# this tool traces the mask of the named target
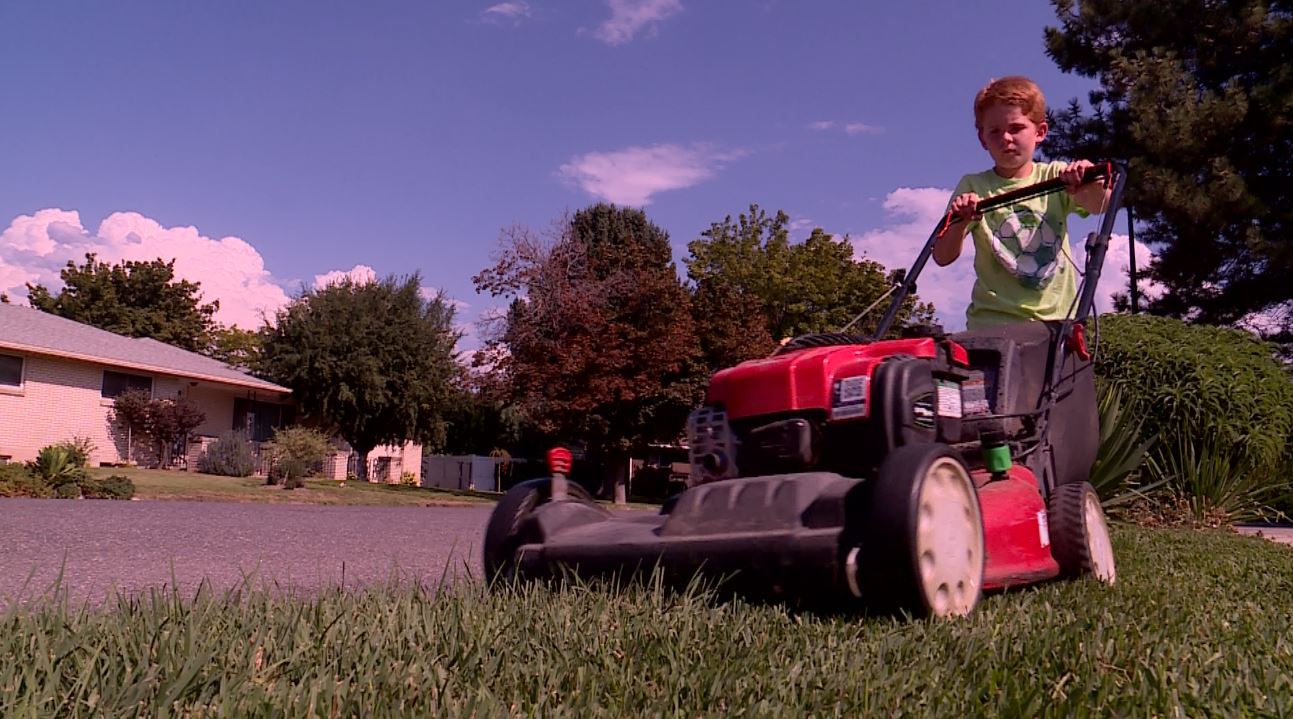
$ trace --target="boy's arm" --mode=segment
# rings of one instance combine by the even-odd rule
[[[1073,197],[1075,203],[1091,214],[1099,214],[1103,212],[1111,192],[1111,186],[1099,181],[1081,184],[1081,178],[1086,171],[1095,166],[1092,162],[1085,160],[1076,160],[1065,167],[1060,176],[1066,184],[1068,193]]]
[[[963,193],[954,198],[949,208],[953,215],[953,219],[944,233],[935,240],[932,256],[938,266],[949,265],[958,258],[962,251],[965,236],[971,221],[975,218],[979,197],[974,193]]]

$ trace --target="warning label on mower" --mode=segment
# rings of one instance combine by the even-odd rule
[[[869,376],[861,376],[839,379],[834,382],[831,415],[831,419],[847,419],[863,416],[866,411],[866,401],[869,385]]]
[[[957,418],[962,418],[962,403],[961,388],[957,383],[947,380],[937,380],[936,384],[937,404],[937,414],[942,417]]]

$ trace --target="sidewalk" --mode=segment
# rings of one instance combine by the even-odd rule
[[[1237,526],[1236,529],[1239,533],[1247,535],[1263,536],[1268,539],[1282,544],[1293,545],[1293,527],[1282,526],[1278,527],[1264,526]]]

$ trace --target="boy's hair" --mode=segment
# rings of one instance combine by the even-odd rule
[[[1045,99],[1041,90],[1033,81],[1023,76],[1008,76],[993,80],[979,91],[974,102],[975,127],[981,130],[982,117],[987,108],[995,103],[1018,107],[1022,113],[1038,125],[1045,120],[1046,110]]]

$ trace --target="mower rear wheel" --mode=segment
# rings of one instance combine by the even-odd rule
[[[1106,519],[1098,495],[1089,482],[1078,482],[1061,485],[1052,493],[1048,514],[1052,552],[1061,569],[1062,576],[1073,578],[1089,575],[1104,583],[1112,585],[1116,580],[1116,567]]]
[[[519,483],[507,491],[494,508],[486,527],[483,543],[483,564],[486,582],[509,581],[516,577],[516,551],[524,544],[543,541],[538,530],[530,520],[533,511],[541,505],[551,501],[551,478],[540,478]],[[593,499],[581,485],[568,480],[568,501],[576,501],[594,505]]]
[[[866,605],[884,611],[906,610],[917,616],[953,616],[970,614],[982,594],[985,554],[982,514],[975,486],[960,456],[947,445],[926,443],[903,446],[891,452],[882,464],[870,490],[864,511],[866,519],[859,531],[861,541],[853,556],[860,557],[856,584]]]

